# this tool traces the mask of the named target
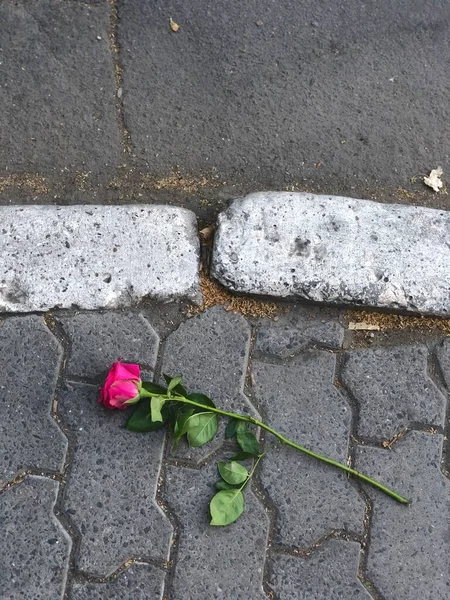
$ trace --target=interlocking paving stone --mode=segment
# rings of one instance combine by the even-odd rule
[[[88,309],[129,306],[147,296],[167,300],[184,297],[197,302],[200,297],[198,275],[199,255],[196,216],[184,208],[163,205],[89,206],[7,206],[0,207],[2,262],[0,266],[0,310],[8,312],[40,311],[55,307],[70,308],[74,305]]]
[[[277,554],[272,559],[273,573],[271,584],[280,600],[370,600],[372,597],[357,578],[360,554],[360,547],[357,543],[331,539],[314,551],[312,555],[307,557],[296,557]]]
[[[87,170],[105,167],[119,162],[122,154],[115,105],[115,92],[114,69],[109,46],[109,3],[93,6],[75,2],[70,3],[60,0],[35,0],[31,2],[1,2],[0,7],[0,26],[2,77],[3,109],[0,114],[0,129],[3,135],[0,147],[0,164],[10,170],[51,171],[69,167]]]
[[[413,501],[409,506],[402,505],[370,487],[366,487],[374,502],[367,568],[367,574],[386,600],[411,600],[445,598],[450,596],[450,556],[449,552],[450,534],[449,530],[450,512],[450,482],[443,474],[440,467],[443,440],[443,436],[414,431],[409,433],[390,450],[359,446],[357,453],[357,468],[380,480]]]
[[[163,445],[163,433],[140,434],[124,430],[124,425],[128,412],[120,411],[109,411],[97,403],[97,387],[81,384],[67,384],[59,401],[59,410],[65,421],[76,437],[75,448],[64,497],[64,509],[81,533],[81,540],[77,564],[78,569],[100,576],[108,576],[127,560],[135,556],[163,560],[167,559],[172,529],[170,523],[155,502],[155,495]]]
[[[290,315],[282,315],[276,326],[272,325],[258,327],[255,346],[256,350],[265,354],[283,358],[297,354],[310,344],[319,344],[334,349],[341,347],[344,337],[344,330],[337,318],[329,315],[329,311],[323,311],[308,307],[296,307],[296,310],[289,311],[294,313],[294,318]]]
[[[74,584],[70,600],[159,600],[161,597],[164,574],[162,570],[151,565],[140,563],[132,565],[122,573],[115,579],[104,583]]]
[[[315,351],[303,353],[286,365],[274,365],[257,361],[253,362],[253,373],[255,381],[255,392],[269,424],[290,439],[313,450],[345,463],[347,456],[351,411],[343,396],[334,386],[335,357],[327,353]],[[333,529],[343,529],[358,533],[362,531],[365,505],[357,490],[346,477],[335,470],[288,447],[281,447],[265,457],[261,467],[261,481],[275,505],[277,514],[275,536],[275,543],[306,548]]]
[[[0,438],[3,451],[1,455],[0,479],[8,479],[27,469],[51,470],[58,471],[63,465],[67,444],[67,440],[50,414],[52,402],[62,357],[62,348],[44,324],[42,318],[35,316],[9,318],[0,323]]]
[[[450,223],[450,212],[421,207],[379,203],[349,198],[285,192],[261,192],[236,200],[218,218],[211,273],[224,285],[233,291],[283,297],[300,297],[312,301],[380,307],[441,315],[450,315],[450,280],[448,234]]]
[[[437,347],[437,355],[439,363],[440,364],[445,381],[450,390],[450,339],[446,339]]]
[[[167,469],[165,490],[163,496],[180,521],[180,533],[178,555],[170,598],[174,600],[217,600],[237,598],[257,600],[267,600],[262,588],[264,562],[269,524],[263,507],[257,500],[248,485],[245,493],[246,511],[237,522],[228,527],[210,527],[209,502],[215,492],[213,483],[219,479],[215,462],[200,470],[171,467]]]
[[[360,406],[359,434],[363,436],[391,438],[399,431],[412,422],[439,425],[443,424],[446,400],[427,373],[427,363],[428,355],[427,348],[423,346],[400,346],[391,348],[355,350],[347,354],[343,374],[343,381],[356,398]]]
[[[220,307],[214,307],[183,323],[174,333],[169,336],[165,345],[162,371],[170,375],[183,375],[183,382],[189,392],[199,392],[210,396],[219,408],[256,415],[256,411],[242,393],[247,365],[251,331],[249,325],[242,316],[226,311]],[[222,444],[224,419],[215,440],[203,448],[188,448],[184,440],[181,441],[177,450],[172,455],[197,460],[214,451]]]
[[[103,314],[93,313],[85,313],[59,319],[70,340],[70,350],[66,373],[68,377],[72,376],[94,378],[105,373],[110,367],[113,362],[120,358],[123,362],[140,363],[153,368],[156,361],[159,344],[159,337],[150,324],[141,314],[108,312]]]
[[[0,597],[6,600],[37,600],[62,599],[67,575],[69,555],[72,541],[52,512],[58,493],[58,483],[52,480],[34,476],[26,476],[21,483],[13,486],[0,496],[1,534],[0,555]]]

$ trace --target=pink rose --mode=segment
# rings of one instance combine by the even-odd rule
[[[141,387],[140,369],[139,365],[121,363],[119,359],[112,366],[107,376],[104,386],[101,388],[98,402],[111,409],[126,409],[133,401],[138,401]]]

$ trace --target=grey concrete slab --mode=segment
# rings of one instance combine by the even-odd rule
[[[30,469],[58,471],[62,469],[67,446],[67,439],[51,416],[52,403],[62,359],[62,348],[47,328],[41,318],[36,316],[6,318],[0,325],[0,435],[2,451],[1,455],[0,480],[12,479],[21,472]]]
[[[357,456],[357,468],[383,481],[411,500],[412,504],[407,507],[372,489],[366,488],[374,501],[371,531],[368,553],[367,574],[386,600],[413,600],[446,597],[450,594],[449,524],[449,505],[450,483],[440,469],[443,436],[414,431],[409,433],[390,450],[359,446]]]
[[[70,349],[66,369],[66,376],[84,377],[91,379],[106,374],[113,362],[120,358],[123,362],[144,364],[147,369],[154,370],[159,346],[159,337],[150,324],[142,314],[108,312],[103,314],[95,313],[84,313],[58,319],[61,323],[70,341]]]
[[[305,557],[297,557],[279,554],[273,555],[272,564],[273,574],[271,580],[271,585],[280,600],[351,600],[370,600],[372,597],[357,577],[360,559],[360,547],[359,543],[331,539],[326,542],[309,556]]]
[[[360,414],[358,432],[361,436],[380,438],[390,438],[410,424],[417,422],[429,425],[443,426],[445,416],[446,399],[428,375],[428,352],[426,346],[400,346],[389,348],[355,350],[346,354],[346,360],[342,375],[343,381],[356,399],[360,407]]]
[[[228,527],[211,527],[208,505],[215,492],[214,483],[217,479],[217,465],[213,463],[200,470],[170,467],[166,475],[166,487],[163,493],[164,497],[180,521],[180,535],[178,549],[178,556],[170,596],[174,600],[221,600],[225,598],[250,598],[254,600],[267,600],[262,587],[265,554],[269,525],[268,519],[264,509],[248,487],[245,493],[246,511],[239,521]]]
[[[1,171],[49,172],[60,173],[61,169],[98,170],[120,163],[122,153],[115,104],[114,66],[109,47],[109,6],[107,2],[91,6],[86,3],[60,0],[36,0],[32,2],[6,2],[0,4],[0,66],[2,74],[0,87],[3,99],[3,108],[0,114],[0,129],[2,136],[0,147]]]
[[[47,600],[51,598],[55,600],[63,598],[67,575],[71,540],[53,513],[59,485],[56,481],[28,475],[21,483],[13,486],[0,496],[1,533],[0,556],[0,596],[6,600]]]
[[[450,315],[450,282],[448,233],[450,229],[450,212],[347,198],[283,192],[262,192],[234,201],[228,209],[219,215],[213,255],[212,275],[233,291],[284,297],[294,296],[312,301],[405,310],[418,313]]]
[[[167,559],[172,532],[172,526],[156,502],[155,497],[162,453],[164,435],[161,431],[146,435],[127,431],[123,427],[127,415],[122,411],[109,411],[97,403],[97,387],[80,384],[67,384],[59,401],[59,410],[65,422],[76,438],[76,444],[64,496],[64,509],[82,535],[76,562],[77,569],[99,576],[108,576],[131,558],[138,556],[162,561]]]
[[[190,392],[204,393],[213,399],[217,406],[223,409],[257,415],[253,406],[243,394],[244,383],[247,367],[251,333],[250,326],[242,316],[226,311],[221,307],[215,306],[181,324],[177,330],[168,336],[164,348],[162,371],[172,376],[182,375],[184,384]],[[221,419],[218,434],[214,440],[202,448],[189,448],[183,438],[176,451],[170,455],[197,461],[218,449],[223,442],[223,436],[226,420]]]
[[[357,0],[331,4],[308,0],[287,0],[279,4],[270,0],[217,1],[211,4],[173,0],[170,4],[123,0],[119,1],[119,39],[124,67],[124,110],[135,152],[152,172],[161,173],[177,166],[193,174],[218,173],[220,182],[256,182],[258,189],[282,188],[288,184],[307,187],[317,185],[350,188],[371,182],[375,195],[383,182],[398,187],[440,163],[448,173],[450,121],[448,107],[448,23],[450,8],[447,1],[387,0],[364,4]],[[169,29],[169,15],[181,26],[176,34]]]
[[[71,594],[71,600],[158,600],[162,598],[162,587],[164,579],[164,572],[152,565],[140,563],[136,563],[129,567],[115,579],[102,583],[74,584]]]
[[[129,306],[147,296],[168,300],[182,297],[197,301],[200,297],[198,278],[199,254],[196,219],[193,213],[185,209],[166,206],[52,206],[0,207],[0,250],[2,258],[0,269],[0,310],[18,312],[47,310],[54,307],[70,308],[74,305],[88,309]]]
[[[335,357],[324,352],[307,352],[287,364],[277,365],[254,361],[252,369],[255,382],[255,395],[262,408],[266,421],[274,428],[290,439],[308,448],[345,463],[347,458],[351,413],[349,405],[334,385]],[[340,529],[358,533],[362,533],[365,505],[357,490],[346,477],[331,468],[301,454],[293,449],[282,446],[267,455],[261,465],[261,481],[276,509],[274,540],[277,544],[306,548],[331,531]]]

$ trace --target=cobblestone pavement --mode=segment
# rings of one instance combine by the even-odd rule
[[[247,319],[217,306],[186,320],[180,306],[150,304],[138,311],[10,316],[0,320],[0,384],[1,494],[0,597],[5,600],[208,599],[432,600],[450,596],[450,493],[446,410],[450,383],[450,339],[429,333],[359,333],[347,331],[342,312],[288,305],[277,320]],[[98,387],[113,359],[119,358],[140,363],[147,377],[159,379],[161,372],[184,375],[187,388],[211,395],[221,407],[257,414],[294,439],[379,478],[414,501],[408,508],[286,447],[266,456],[246,497],[247,510],[239,522],[227,528],[210,528],[207,504],[213,492],[217,457],[228,456],[231,449],[222,436],[199,450],[180,445],[175,453],[163,432],[143,435],[123,430],[125,413],[106,410],[96,403]]]

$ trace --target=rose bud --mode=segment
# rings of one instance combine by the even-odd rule
[[[129,404],[136,403],[139,399],[141,386],[140,369],[139,365],[122,363],[118,359],[112,366],[107,376],[104,386],[101,388],[98,402],[111,409],[126,409]]]

